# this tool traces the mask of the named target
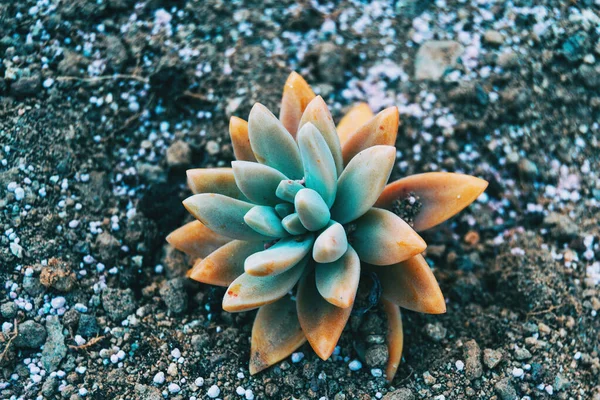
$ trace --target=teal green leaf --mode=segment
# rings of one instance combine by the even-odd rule
[[[315,231],[321,229],[326,226],[330,219],[330,211],[325,202],[317,192],[311,189],[306,188],[299,191],[296,195],[294,202],[296,211],[304,227],[310,231]]]
[[[233,199],[224,195],[208,193],[194,195],[184,200],[183,203],[186,209],[196,218],[210,229],[215,232],[233,239],[248,240],[271,240],[272,238],[260,234],[247,225],[244,220],[245,214],[255,205],[239,200]]]
[[[254,276],[268,276],[281,274],[294,266],[308,254],[314,241],[314,234],[307,234],[305,235],[282,239],[268,249],[254,254],[248,257],[245,262],[245,272]]]
[[[332,218],[342,224],[350,222],[361,216],[374,205],[385,186],[394,164],[396,151],[395,147],[391,146],[377,145],[364,150],[353,157],[344,170],[338,181],[336,199],[331,209]]]
[[[251,146],[256,158],[261,164],[265,164],[278,170],[291,179],[301,179],[303,172],[302,163],[297,145],[290,133],[285,128],[281,122],[262,104],[256,103],[251,110],[248,123],[249,135]]]
[[[302,234],[307,232],[307,229],[303,226],[297,213],[292,213],[282,219],[282,225],[286,231],[293,235],[297,235]]]
[[[341,146],[339,136],[336,129],[335,124],[328,108],[321,96],[317,96],[307,106],[300,120],[299,129],[301,129],[306,123],[312,123],[322,135],[329,148],[335,163],[337,176],[342,173],[343,167],[343,160]]]
[[[360,264],[360,260],[355,250],[351,246],[347,246],[347,250],[341,258],[334,262],[325,264],[317,264],[315,270],[317,288],[322,297],[330,303],[341,308],[349,308],[354,302],[359,282],[361,269]]]
[[[254,309],[273,302],[286,295],[294,286],[298,281],[302,274],[308,262],[308,257],[306,257],[286,271],[277,275],[265,276],[256,276],[245,273],[241,275],[231,283],[223,299],[222,305],[224,310],[230,312],[239,312]]]
[[[245,161],[232,161],[232,168],[236,184],[244,195],[254,203],[264,205],[275,205],[281,201],[275,194],[280,182],[287,179],[285,175],[275,169],[263,164]]]
[[[334,221],[330,221],[329,226],[319,234],[313,247],[313,259],[319,263],[330,263],[339,259],[348,250],[348,243],[344,227],[340,224]]]
[[[276,195],[279,199],[293,203],[297,192],[304,188],[304,186],[298,182],[293,180],[286,180],[281,181],[278,186],[276,190]]]
[[[304,169],[305,186],[316,191],[323,199],[329,208],[334,203],[337,187],[337,173],[335,163],[330,150],[322,134],[312,123],[308,122],[298,131],[297,138]]]
[[[355,230],[351,235],[350,241],[362,261],[370,264],[387,266],[404,261],[424,251],[426,247],[426,243],[408,224],[395,214],[383,209],[373,208],[354,222]]]
[[[244,217],[246,224],[259,233],[263,235],[275,238],[282,238],[288,236],[287,231],[283,228],[280,217],[277,214],[274,208],[266,206],[255,206],[246,213]]]
[[[293,213],[294,212],[294,208],[293,204],[287,203],[280,203],[275,206],[275,210],[280,217],[283,218]]]

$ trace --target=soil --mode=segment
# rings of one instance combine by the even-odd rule
[[[572,2],[530,2],[396,1],[350,2],[289,1],[27,0],[0,2],[0,250],[0,397],[8,399],[152,399],[233,398],[404,399],[600,399],[600,225],[598,221],[600,198],[600,99],[597,90],[600,79],[600,7],[591,0]],[[256,376],[248,376],[249,340],[254,313],[227,314],[220,307],[223,290],[186,280],[187,258],[164,243],[164,236],[190,218],[180,203],[190,193],[185,185],[185,168],[225,166],[234,158],[226,127],[231,114],[245,118],[255,101],[278,111],[283,83],[292,69],[302,74],[328,103],[336,120],[356,101],[367,101],[374,111],[396,104],[401,111],[397,164],[391,179],[422,172],[444,170],[471,174],[489,180],[487,192],[456,218],[422,234],[429,245],[426,255],[447,299],[447,314],[431,316],[404,311],[405,343],[402,364],[391,385],[364,359],[368,337],[361,325],[384,326],[383,313],[377,307],[348,324],[333,358],[322,362],[306,344],[298,353]],[[459,42],[438,50],[436,40]],[[425,50],[447,52],[429,60]],[[383,357],[373,349],[368,356],[371,361]]]

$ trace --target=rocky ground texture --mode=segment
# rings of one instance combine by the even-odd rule
[[[261,398],[352,399],[600,399],[600,236],[598,219],[600,204],[600,6],[597,1],[430,1],[408,0],[328,2],[314,1],[136,0],[0,1],[0,397],[8,399],[257,399]],[[367,101],[375,112],[391,104],[400,107],[399,158],[392,178],[420,172],[443,170],[467,173],[490,180],[486,194],[456,218],[423,236],[430,245],[426,255],[447,298],[448,313],[436,317],[404,312],[405,352],[397,378],[389,385],[380,374],[387,355],[381,344],[385,321],[377,308],[351,320],[332,359],[323,362],[305,344],[297,353],[261,374],[248,376],[249,338],[254,313],[228,314],[219,309],[223,291],[186,280],[187,259],[164,243],[165,235],[188,219],[180,201],[190,194],[184,185],[186,167],[226,166],[233,156],[227,132],[228,118],[234,114],[245,118],[256,100],[277,111],[283,83],[291,70],[299,71],[328,102],[336,119],[355,101]]]

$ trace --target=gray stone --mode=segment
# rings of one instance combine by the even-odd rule
[[[326,42],[319,46],[319,51],[317,63],[319,76],[326,82],[333,85],[337,85],[343,83],[345,79],[344,76],[344,71],[345,59],[343,51],[336,45],[330,42]]]
[[[64,342],[65,338],[63,332],[63,328],[57,316],[50,316],[46,322],[46,327],[48,334],[42,354],[41,360],[44,367],[48,372],[52,372],[56,370],[67,353],[67,348]]]
[[[509,51],[505,51],[499,54],[497,60],[497,65],[501,67],[502,68],[509,69],[518,66],[519,62],[519,58],[517,54],[514,51],[510,50]]]
[[[464,48],[461,44],[455,41],[429,41],[422,44],[416,55],[415,62],[415,78],[418,80],[439,80],[448,69],[456,68],[458,58],[463,54]]]
[[[137,163],[136,168],[138,174],[144,181],[155,184],[160,183],[165,183],[167,180],[167,175],[165,171],[160,166],[147,163]]]
[[[205,348],[210,342],[210,338],[208,334],[204,332],[199,334],[193,335],[191,339],[191,343],[195,350],[199,351]]]
[[[432,323],[425,325],[425,331],[428,337],[432,339],[433,341],[438,342],[444,339],[447,333],[447,329],[444,327],[439,323],[431,324]]]
[[[25,276],[23,279],[23,288],[31,297],[36,297],[45,291],[44,287],[41,283],[38,277],[34,276]]]
[[[564,239],[571,239],[577,237],[579,233],[579,228],[578,224],[574,222],[571,218],[566,215],[555,212],[550,212],[544,219],[544,224],[551,226],[550,232],[555,238]]]
[[[486,43],[498,46],[504,43],[504,37],[500,32],[493,30],[487,30],[484,34],[483,38],[485,43]]]
[[[365,362],[367,366],[372,368],[375,367],[382,366],[386,364],[388,359],[388,349],[386,345],[374,345],[370,347],[365,351]]]
[[[98,235],[95,242],[96,249],[102,261],[112,261],[118,257],[121,245],[119,241],[113,236],[109,233],[105,231]]]
[[[561,373],[558,373],[555,378],[553,387],[556,391],[560,391],[569,388],[571,385],[570,381]]]
[[[389,393],[388,393],[381,399],[386,400],[413,400],[416,398],[415,397],[409,388],[401,388]]]
[[[157,388],[149,385],[135,384],[135,390],[137,397],[141,400],[162,400],[163,398],[161,391]]]
[[[500,362],[502,358],[502,353],[499,351],[491,349],[485,349],[483,355],[483,361],[487,368],[492,369],[496,367]]]
[[[514,388],[510,382],[509,378],[505,378],[495,384],[495,389],[498,394],[502,400],[513,400],[517,399],[517,394]]]
[[[181,278],[175,278],[164,282],[160,290],[160,294],[168,308],[172,313],[177,314],[183,313],[187,309],[188,297],[185,287],[185,279]]]
[[[56,390],[58,385],[57,378],[53,376],[48,376],[43,385],[41,391],[45,398],[51,398],[54,393]]]
[[[179,168],[186,167],[191,164],[192,158],[192,154],[190,146],[186,142],[178,140],[171,144],[168,148],[166,153],[166,157],[167,165],[172,168]]]
[[[134,312],[136,307],[134,295],[132,289],[127,289],[123,290],[119,289],[106,288],[102,293],[102,304],[104,309],[112,320],[117,321],[121,321]]]
[[[519,162],[518,166],[519,170],[521,176],[528,179],[532,179],[536,178],[539,174],[539,171],[537,165],[533,162],[525,158],[522,158]]]
[[[519,361],[527,360],[528,359],[532,357],[532,354],[525,348],[517,348],[514,353],[515,353],[515,358]]]
[[[8,301],[10,302],[3,303],[0,307],[0,312],[3,317],[7,319],[13,319],[16,315],[17,311],[17,307],[15,303],[12,301]]]
[[[28,320],[18,325],[18,334],[13,342],[16,347],[23,348],[31,348],[35,349],[40,347],[45,341],[47,333],[44,327],[40,324],[32,320]]]
[[[96,318],[95,316],[87,314],[81,314],[79,320],[78,328],[76,333],[84,337],[89,338],[98,335],[99,329]]]
[[[579,75],[583,81],[586,86],[593,89],[600,87],[600,64],[594,65],[582,64],[579,68]]]
[[[479,346],[475,340],[470,340],[464,344],[465,370],[465,376],[471,380],[476,379],[482,377],[483,369],[481,361],[481,351]]]
[[[34,96],[41,92],[41,75],[35,75],[28,77],[22,77],[16,81],[12,83],[11,88],[11,92],[14,96],[19,97],[27,97]]]

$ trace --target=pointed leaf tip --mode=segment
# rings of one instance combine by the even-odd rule
[[[310,231],[316,231],[326,226],[330,219],[330,211],[325,202],[317,192],[311,189],[305,188],[302,189],[296,194],[294,202],[296,211],[304,227]]]
[[[399,122],[399,113],[396,106],[385,109],[372,118],[347,138],[342,147],[342,152],[344,163],[348,164],[355,155],[367,148],[377,145],[382,145],[393,146],[395,145]]]
[[[319,234],[313,247],[313,259],[319,263],[331,263],[337,260],[345,254],[348,248],[348,243],[344,227],[340,224],[330,220],[329,226]]]
[[[298,317],[302,329],[315,352],[321,359],[326,360],[331,356],[351,313],[352,307],[344,308],[340,308],[333,305],[326,301],[319,293],[316,286],[314,273],[308,273],[300,281],[298,288],[296,301],[297,305]]]
[[[375,115],[367,103],[362,102],[357,104],[350,108],[346,115],[342,118],[337,126],[337,132],[342,146],[355,131],[366,123]]]
[[[262,104],[256,103],[251,110],[249,118],[249,137],[252,149],[258,162],[269,166],[278,170],[290,179],[298,179],[302,178],[303,170],[302,163],[297,145],[294,139],[278,119]]]
[[[197,220],[188,223],[170,233],[166,238],[167,242],[176,249],[196,258],[201,258],[205,257],[218,248],[232,240],[213,231]]]
[[[286,179],[286,176],[276,169],[259,163],[243,161],[232,161],[232,168],[236,185],[243,194],[254,203],[262,205],[275,205],[281,201],[276,195],[276,191],[280,182]]]
[[[252,376],[287,357],[302,345],[306,340],[299,323],[296,310],[296,303],[287,296],[275,302],[261,307],[258,312],[252,328],[251,353],[249,370]]]
[[[246,273],[256,276],[265,276],[281,274],[294,266],[308,254],[314,241],[314,234],[306,234],[306,235],[287,238],[282,239],[267,249],[249,256],[245,262],[245,269]]]
[[[396,200],[402,200],[413,194],[422,205],[421,210],[414,219],[413,228],[418,231],[429,229],[449,219],[475,201],[488,185],[487,181],[473,176],[455,173],[439,172],[430,172],[407,177],[388,184],[377,201],[376,206],[382,208],[391,209]]]
[[[256,159],[252,150],[248,134],[248,124],[244,119],[233,116],[230,118],[229,131],[233,149],[236,160],[243,161],[248,161],[255,162]]]
[[[354,302],[360,278],[360,260],[357,254],[349,245],[346,252],[342,257],[335,261],[327,264],[317,264],[315,269],[316,283],[319,292],[324,299],[335,306],[342,308],[347,308],[352,306]]]
[[[389,146],[373,146],[357,154],[347,166],[339,178],[336,198],[331,210],[332,218],[342,224],[350,222],[359,217],[369,210],[378,199],[388,179],[394,164],[396,151],[395,147]]]
[[[446,305],[444,297],[433,273],[422,255],[419,254],[407,260],[393,265],[379,266],[380,267],[373,266],[369,268],[378,275],[381,282],[383,291],[382,294],[384,298],[399,306],[413,311],[431,314],[441,314],[446,312]]]
[[[424,251],[426,247],[425,241],[404,221],[392,212],[383,209],[373,208],[355,222],[355,229],[349,239],[362,261],[375,265],[390,265],[404,261]]]
[[[218,194],[206,193],[193,195],[184,200],[183,203],[186,209],[196,218],[213,231],[222,235],[233,239],[248,240],[270,240],[271,238],[260,234],[248,226],[244,221],[244,215],[255,205]]]
[[[282,225],[281,219],[277,214],[274,208],[266,206],[255,206],[246,213],[244,217],[245,223],[257,232],[263,235],[275,238],[282,238],[289,235]]]
[[[297,138],[304,169],[305,186],[316,191],[326,203],[329,209],[335,199],[337,187],[337,177],[336,166],[331,152],[326,142],[321,133],[311,122],[307,122],[300,130]]]
[[[250,242],[235,240],[222,246],[204,258],[197,261],[189,272],[188,277],[194,280],[204,283],[219,286],[228,286],[238,277],[244,273],[244,262],[247,257],[263,249],[263,242]]]
[[[223,309],[228,312],[238,312],[251,310],[273,302],[284,296],[296,285],[306,266],[308,258],[305,258],[288,270],[280,274],[263,277],[259,277],[244,273],[232,282],[228,288],[222,302]]]
[[[340,142],[333,119],[325,102],[321,96],[316,96],[308,105],[305,110],[300,121],[299,130],[305,125],[311,122],[321,134],[331,153],[335,164],[337,175],[341,174],[343,167],[343,160]]]
[[[301,117],[307,106],[315,96],[311,88],[301,75],[293,71],[290,74],[284,86],[280,114],[280,120],[294,138],[298,129]]]
[[[247,199],[238,188],[236,184],[232,168],[198,168],[196,169],[190,169],[186,171],[188,185],[194,194],[209,193],[219,194],[240,200],[246,201]]]

